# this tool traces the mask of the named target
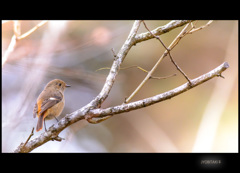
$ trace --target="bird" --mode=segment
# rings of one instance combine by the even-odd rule
[[[61,114],[65,104],[64,93],[66,87],[70,87],[70,85],[68,85],[63,81],[59,79],[54,79],[47,84],[44,89],[40,94],[37,99],[37,101],[34,107],[33,114],[33,118],[34,118],[38,117],[38,121],[37,123],[36,130],[37,132],[41,130],[43,127],[43,123],[44,121],[45,131],[47,131],[46,128],[45,120],[50,120],[54,118],[58,121],[57,117]]]

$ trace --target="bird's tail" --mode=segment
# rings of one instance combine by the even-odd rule
[[[38,119],[36,130],[37,132],[41,130],[43,126],[44,115],[43,114],[39,116]]]

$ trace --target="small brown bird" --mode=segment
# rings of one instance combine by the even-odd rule
[[[63,81],[59,79],[54,79],[47,84],[44,89],[40,94],[38,98],[34,108],[33,115],[34,119],[37,115],[38,119],[38,123],[37,124],[36,131],[40,131],[42,129],[43,125],[43,122],[44,120],[45,130],[46,131],[45,119],[48,120],[55,118],[58,121],[56,117],[58,117],[61,113],[64,107],[65,102],[64,95],[64,91],[66,87],[70,87],[70,85],[68,85]]]

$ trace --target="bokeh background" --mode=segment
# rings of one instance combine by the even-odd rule
[[[90,124],[84,120],[77,122],[61,132],[59,136],[67,139],[61,142],[51,141],[39,147],[31,152],[165,152],[169,153],[194,152],[221,152],[234,153],[238,152],[238,21],[225,21],[219,20],[204,29],[184,37],[171,53],[176,62],[190,78],[195,78],[215,68],[227,60],[230,66],[223,74],[225,79],[217,77],[172,99],[141,109],[117,115],[99,124]],[[2,152],[12,152],[21,142],[25,142],[33,128],[37,123],[32,114],[35,102],[39,94],[50,80],[58,78],[73,86],[65,91],[66,104],[61,117],[78,109],[90,102],[101,90],[109,71],[105,70],[95,71],[104,67],[111,67],[114,58],[111,48],[117,53],[126,39],[134,22],[129,20],[119,21],[79,21],[49,21],[44,25],[27,37],[17,42],[15,48],[2,68]],[[187,81],[176,69],[167,56],[161,63],[153,76],[166,76],[176,73],[177,76],[161,80],[149,80],[132,101],[141,99],[165,92],[183,84]],[[146,73],[135,68],[120,70],[108,99],[103,103],[102,108],[122,104],[125,98],[131,94],[144,78]],[[137,65],[147,70],[151,69],[165,50],[157,39],[152,39],[133,46],[123,63],[122,67]],[[3,21],[2,28],[2,56],[4,55],[13,35],[13,21]],[[168,46],[184,27],[180,27],[160,36],[164,43]],[[42,21],[21,21],[21,32],[24,33]],[[151,30],[168,23],[169,21],[156,20],[151,21],[147,19],[146,23]],[[205,24],[209,21],[198,21],[195,26],[200,26]],[[142,24],[137,34],[147,31]],[[56,120],[46,121],[47,127],[51,126]],[[32,139],[40,135],[44,130],[34,133]]]

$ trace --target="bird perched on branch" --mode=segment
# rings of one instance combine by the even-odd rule
[[[55,118],[58,121],[57,117],[60,115],[64,107],[65,102],[64,95],[64,91],[66,87],[70,87],[70,85],[68,85],[63,81],[59,79],[54,79],[47,84],[44,89],[40,94],[38,98],[34,108],[33,115],[34,119],[37,115],[38,119],[37,125],[36,130],[36,131],[40,131],[41,130],[43,126],[43,121],[45,126],[45,132],[46,130],[45,119],[48,120]]]

